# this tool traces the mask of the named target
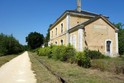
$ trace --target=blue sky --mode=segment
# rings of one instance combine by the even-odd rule
[[[45,36],[47,32],[47,30],[50,24],[51,24],[66,10],[72,10],[76,9],[76,0],[0,0],[0,33],[9,34],[7,35],[13,34],[14,37],[22,44],[26,44],[25,39],[25,38],[30,32],[34,32],[35,31],[40,33],[44,35]],[[88,11],[93,12],[98,14],[102,14],[106,16],[107,16],[111,17],[109,18],[111,22],[117,23],[119,22],[124,23],[124,0],[82,0],[82,9]]]

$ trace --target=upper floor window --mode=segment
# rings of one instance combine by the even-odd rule
[[[57,34],[57,27],[56,29],[56,36]]]
[[[52,39],[53,37],[53,30],[52,32]]]
[[[61,33],[63,33],[63,22],[61,25]]]

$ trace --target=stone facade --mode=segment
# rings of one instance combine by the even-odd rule
[[[102,53],[110,56],[113,57],[118,55],[118,29],[114,26],[112,24],[108,19],[107,17],[100,15],[84,11],[79,12],[75,11],[67,10],[69,11],[65,11],[60,18],[58,18],[54,24],[50,27],[50,40],[49,44],[60,45],[68,45],[69,43],[73,45],[77,51],[82,51],[86,48],[90,49],[91,50],[96,50],[101,52]]]

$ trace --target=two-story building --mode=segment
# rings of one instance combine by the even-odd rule
[[[118,30],[108,19],[108,17],[102,15],[89,12],[81,10],[81,0],[77,0],[77,9],[75,10],[67,10],[54,22],[50,28],[50,40],[49,44],[60,45],[68,45],[69,43],[74,46],[74,48],[78,51],[82,51],[86,48],[90,49],[91,50],[95,50],[99,51],[104,54],[106,54],[112,57],[117,56],[118,54]]]

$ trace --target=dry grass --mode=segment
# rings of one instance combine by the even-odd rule
[[[8,55],[4,56],[1,56],[0,59],[0,67],[4,64],[8,62],[12,59],[18,56],[16,55]]]
[[[112,72],[118,74],[124,74],[124,58],[117,57],[117,58],[101,59],[92,60],[92,68],[96,68],[102,70],[103,71],[107,71]]]
[[[29,56],[31,60],[32,64],[32,70],[36,72],[33,72],[36,74],[37,82],[38,83],[60,83],[57,78],[53,75],[52,76],[51,72],[48,71],[36,58],[33,57],[36,55],[31,55],[33,54],[29,52]]]
[[[75,64],[65,63],[60,61],[56,61],[52,59],[48,59],[48,58],[43,56],[41,57],[42,56],[37,56],[37,55],[33,53],[34,56],[38,59],[42,61],[48,66],[52,69],[51,70],[55,72],[61,76],[69,83],[124,83],[124,75],[118,75],[113,73],[107,72],[104,71],[104,72],[94,69],[88,69],[82,68],[78,66]],[[41,79],[42,79],[42,76],[40,76],[40,75],[36,73],[38,78]],[[45,74],[47,73],[39,72],[41,75]],[[44,77],[43,79],[47,78],[49,77],[45,77],[43,76]],[[34,63],[32,64],[36,65],[38,64]],[[41,65],[40,63],[39,65]],[[39,71],[41,71],[40,69]]]

